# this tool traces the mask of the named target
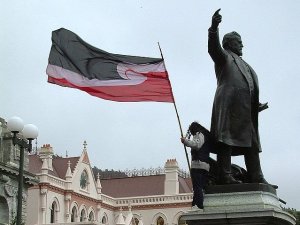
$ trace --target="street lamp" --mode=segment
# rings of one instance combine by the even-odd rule
[[[17,144],[20,148],[20,157],[19,168],[18,189],[18,193],[17,214],[17,225],[21,225],[22,219],[22,200],[23,184],[24,162],[24,149],[27,149],[29,153],[30,151],[31,153],[32,145],[32,140],[34,140],[38,135],[38,129],[35,125],[31,124],[28,124],[24,126],[23,120],[21,118],[17,117],[11,117],[7,122],[7,126],[9,130],[13,133],[13,143],[14,147]],[[20,131],[23,137],[23,138],[16,137],[19,132],[20,133]]]

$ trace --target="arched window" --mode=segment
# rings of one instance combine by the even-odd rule
[[[55,202],[53,202],[51,208],[50,212],[51,210],[50,223],[54,223],[54,218],[55,214],[54,216],[55,212]]]
[[[94,214],[92,210],[89,214],[88,222],[89,221],[95,221],[94,216]]]
[[[77,214],[77,210],[75,205],[72,209],[71,214],[71,222],[76,222]]]
[[[80,215],[80,222],[82,222],[86,220],[86,214],[85,209],[82,209]]]
[[[53,203],[52,203],[50,211],[51,211],[50,214],[51,212],[50,219],[50,223],[56,223],[57,221],[57,210],[58,212],[57,204],[54,200]]]
[[[173,224],[183,225],[187,225],[185,220],[182,220],[181,217],[181,215],[185,212],[181,211],[177,213],[174,217]]]
[[[107,219],[105,214],[102,218],[101,222],[103,223],[101,224],[107,224]]]
[[[160,216],[161,217],[158,217],[157,221],[157,225],[165,225],[164,219]]]
[[[134,225],[138,225],[139,223],[139,219],[135,217],[134,219],[133,217],[132,224]]]

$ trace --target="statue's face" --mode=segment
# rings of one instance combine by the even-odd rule
[[[236,38],[231,40],[228,45],[230,50],[239,56],[242,56],[243,52],[242,54],[242,50],[243,46],[242,41],[240,37],[236,36]]]

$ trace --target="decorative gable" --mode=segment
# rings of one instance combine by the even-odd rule
[[[81,194],[89,196],[97,196],[98,192],[97,191],[96,182],[90,163],[86,146],[87,146],[87,144],[85,140],[83,146],[84,147],[82,153],[74,170],[72,180],[72,190]]]
[[[83,163],[90,164],[89,158],[87,152],[84,152],[83,158],[82,161]]]

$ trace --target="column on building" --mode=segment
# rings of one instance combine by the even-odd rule
[[[39,221],[43,224],[46,223],[48,210],[47,209],[47,197],[48,191],[47,186],[43,186],[42,184],[48,185],[49,184],[48,177],[49,171],[51,170],[53,171],[52,161],[53,151],[52,146],[51,148],[50,144],[46,144],[41,147],[39,154],[40,157],[43,162],[41,170],[40,181],[40,185],[42,185],[40,192],[41,198],[41,205],[42,217],[42,221]]]
[[[66,192],[65,197],[65,207],[66,211],[65,212],[66,218],[66,222],[71,222],[70,209],[71,200],[71,196],[72,178],[72,174],[70,165],[71,165],[70,161],[68,161],[68,166],[67,171],[65,177],[65,188]]]
[[[45,224],[46,222],[46,210],[47,198],[47,194],[48,190],[45,188],[41,188],[40,192],[41,198],[41,204],[42,216],[42,220],[41,222],[40,220],[41,224]]]
[[[40,222],[43,224],[44,223],[46,223],[46,217],[47,209],[46,211],[47,197],[47,188],[41,188],[40,192],[41,198],[41,205],[42,217]],[[41,170],[40,183],[48,183],[48,164],[46,159],[44,157]]]
[[[97,193],[97,197],[98,201],[97,208],[96,217],[96,221],[99,222],[101,221],[100,214],[101,207],[101,203],[100,203],[102,199],[102,186],[100,180],[100,176],[98,172],[97,177],[96,185]]]

